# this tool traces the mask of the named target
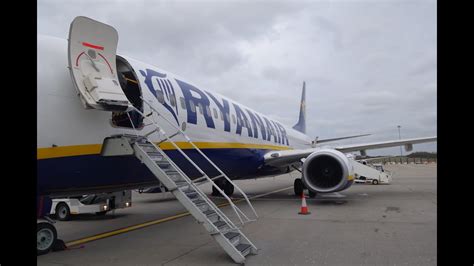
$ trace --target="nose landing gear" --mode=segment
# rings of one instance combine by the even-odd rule
[[[304,190],[305,189],[307,189],[304,185],[301,178],[298,178],[294,180],[294,190],[295,196],[300,197]],[[314,198],[315,197],[317,193],[312,191],[308,189],[308,194],[310,198]]]
[[[215,182],[220,189],[223,190],[226,195],[230,197],[233,194],[234,190],[234,185],[226,180],[224,179],[220,179]],[[218,196],[216,197],[222,196],[220,192],[213,186],[212,187],[212,196]]]

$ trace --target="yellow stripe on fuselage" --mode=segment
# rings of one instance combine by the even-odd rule
[[[100,154],[102,145],[100,144],[90,144],[86,145],[80,145],[66,146],[42,148],[37,148],[37,159],[45,159],[54,158],[75,156]],[[193,142],[199,149],[257,149],[280,150],[288,150],[293,148],[285,146],[266,145],[256,144],[235,143],[213,142]],[[175,150],[176,148],[169,142],[165,142],[159,145],[161,149],[166,150]],[[191,144],[187,142],[176,142],[176,145],[181,149],[193,149]]]
[[[88,145],[84,145],[62,146],[57,147],[39,148],[37,150],[37,159],[45,159],[62,157],[77,156],[84,155],[99,154],[101,150],[102,144],[90,144]]]
[[[259,149],[280,150],[284,150],[291,149],[290,147],[284,146],[267,145],[255,144],[235,143],[213,142],[192,142],[200,149],[240,149]],[[176,149],[171,142],[165,142],[161,144],[160,143],[159,147],[164,150],[172,150]],[[190,143],[186,142],[176,142],[176,145],[181,149],[193,149],[193,147]]]

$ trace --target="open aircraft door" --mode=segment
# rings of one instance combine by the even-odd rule
[[[132,106],[121,88],[117,75],[116,64],[116,53],[118,41],[118,33],[113,27],[91,19],[86,17],[79,16],[75,18],[71,24],[70,29],[68,43],[68,51],[69,67],[72,79],[83,104],[86,109],[95,109],[109,111],[127,111],[131,110]]]

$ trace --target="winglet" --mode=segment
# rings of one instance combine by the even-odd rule
[[[305,134],[306,132],[306,113],[305,94],[305,82],[303,82],[302,96],[301,99],[300,108],[299,119],[297,123],[293,126],[293,130],[294,129]]]

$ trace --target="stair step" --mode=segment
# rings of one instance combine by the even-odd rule
[[[169,171],[173,169],[171,165],[168,161],[164,161],[165,160],[161,161],[156,161],[155,164],[157,164],[160,168],[166,172],[167,171]],[[171,174],[173,174],[172,172]]]
[[[219,221],[220,217],[218,215],[214,210],[210,209],[209,209],[205,211],[203,211],[203,212],[211,223],[213,223]]]
[[[148,155],[157,154],[158,155],[162,155],[162,153],[155,149],[151,150],[145,151]]]
[[[226,225],[227,225],[227,223],[223,221],[218,221],[213,223],[218,229]]]
[[[176,183],[181,182],[183,181],[186,182],[184,178],[178,175],[173,175],[169,176],[171,180],[172,180]]]
[[[168,176],[173,177],[181,177],[181,174],[172,168],[166,167],[162,168],[160,167]]]
[[[247,253],[245,252],[250,251],[250,249],[251,245],[247,244],[238,244],[236,247],[237,251],[238,249],[240,253],[241,252],[244,256],[247,254],[244,255],[244,253]]]
[[[150,148],[155,148],[152,144],[148,143],[139,143],[137,144],[141,147]]]
[[[207,202],[201,199],[196,199],[198,200],[194,200],[193,203],[198,206],[202,205],[207,204]]]
[[[177,176],[176,175],[180,176],[180,173],[176,171],[172,168],[170,169],[163,169],[166,173],[168,175],[173,175]]]
[[[140,145],[141,144],[145,144],[149,143],[148,141],[140,136],[127,136],[127,138],[128,138],[132,141],[136,141],[136,143]]]
[[[223,235],[228,239],[231,240],[236,237],[239,236],[240,236],[240,234],[235,232],[229,232]]]
[[[234,245],[234,246],[240,243],[240,233],[233,232],[229,232],[223,235]]]
[[[190,191],[192,192],[185,193],[187,197],[192,198],[194,198],[198,196],[198,193],[194,191]]]
[[[187,181],[183,180],[176,180],[178,181],[174,181],[176,185],[176,186],[180,187],[184,187],[184,186],[188,185]]]
[[[155,164],[157,164],[157,165],[161,167],[159,168],[164,168],[161,166],[170,166],[171,164],[171,163],[165,160],[154,160]]]
[[[218,213],[214,212],[216,211],[209,209],[211,210],[207,210],[203,212],[206,216],[210,216]]]

